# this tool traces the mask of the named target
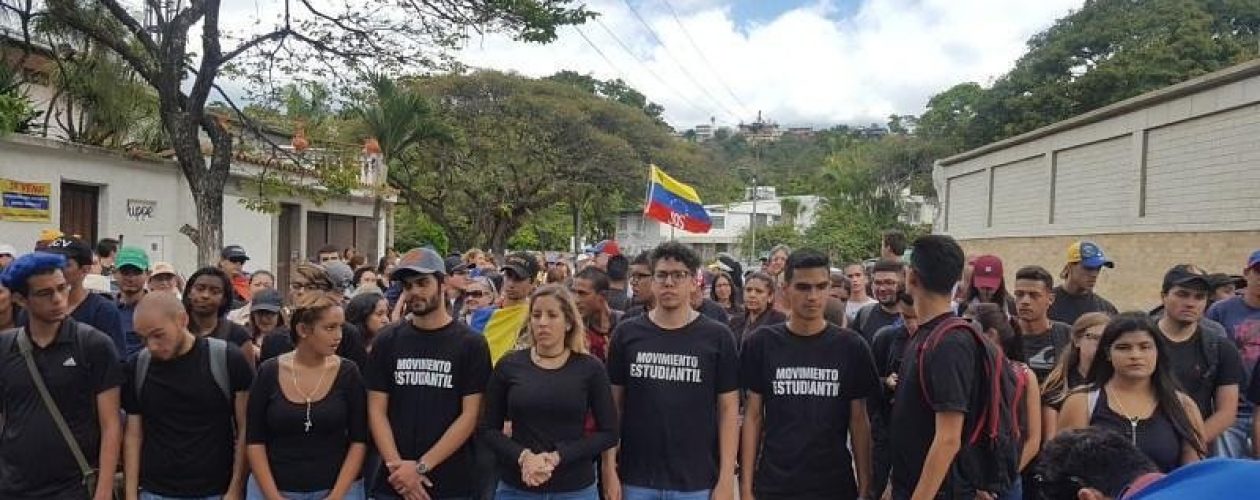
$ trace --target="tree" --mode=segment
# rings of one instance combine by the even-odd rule
[[[753,247],[753,234],[751,228],[745,230],[740,239],[740,249],[746,249],[752,248],[754,257],[766,253],[776,245],[786,245],[791,248],[797,248],[803,243],[802,234],[792,225],[781,222],[773,225],[757,227],[755,236],[756,240],[756,248]]]
[[[544,42],[554,39],[557,26],[582,22],[593,14],[568,0],[422,0],[398,3],[381,0],[369,0],[340,9],[318,6],[306,0],[284,4],[283,18],[273,29],[246,39],[234,39],[221,33],[221,0],[197,0],[172,5],[148,2],[143,17],[119,0],[47,0],[43,7],[26,0],[0,0],[0,10],[18,14],[24,24],[32,17],[49,17],[114,53],[156,92],[160,119],[174,150],[176,162],[189,184],[195,204],[198,228],[187,233],[197,246],[200,263],[216,262],[222,242],[222,202],[232,156],[233,140],[224,120],[206,111],[213,91],[251,128],[256,127],[218,86],[218,78],[226,72],[246,77],[257,83],[270,80],[276,72],[337,80],[353,76],[346,68],[375,67],[390,70],[432,66],[473,30],[507,31],[523,41]],[[201,148],[201,133],[209,139],[208,156]],[[199,47],[188,44],[195,26]]]
[[[646,96],[630,86],[621,79],[607,80],[599,80],[588,74],[581,74],[573,71],[565,70],[548,77],[547,79],[568,84],[585,91],[639,109],[652,118],[660,120],[664,109],[661,105],[648,101]]]

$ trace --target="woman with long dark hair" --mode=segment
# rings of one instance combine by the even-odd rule
[[[717,272],[714,276],[710,293],[711,299],[722,307],[732,319],[743,312],[742,291],[736,286],[735,282],[730,275],[725,272]]]
[[[1048,441],[1056,436],[1059,411],[1071,390],[1087,384],[1089,369],[1095,358],[1104,329],[1110,320],[1109,316],[1103,313],[1094,312],[1083,315],[1072,325],[1071,336],[1071,343],[1058,358],[1055,367],[1047,377],[1042,388],[1043,440]]]
[[[1202,438],[1203,420],[1195,402],[1179,390],[1172,375],[1166,341],[1146,313],[1134,312],[1117,315],[1107,324],[1089,372],[1089,389],[1074,391],[1064,403],[1059,419],[1060,432],[1087,426],[1110,428],[1127,437],[1164,472],[1169,472],[1182,465],[1198,461],[1207,454]]]
[[[356,327],[362,334],[366,350],[371,351],[372,341],[380,330],[389,323],[388,301],[382,294],[373,292],[355,296],[345,307],[346,322]]]
[[[731,317],[731,328],[738,338],[737,345],[741,345],[744,338],[761,326],[782,323],[787,320],[786,315],[773,307],[775,300],[775,278],[763,272],[754,272],[745,279],[744,299],[744,310],[742,314]]]
[[[1021,378],[1025,388],[1019,402],[1019,428],[1023,442],[1019,462],[1019,469],[1023,472],[1037,455],[1040,448],[1042,433],[1041,395],[1036,376],[1029,366],[1021,358],[1023,353],[1022,338],[1017,325],[995,304],[983,303],[976,305],[969,310],[985,335],[1001,348],[1015,372],[1015,376]],[[998,500],[1020,500],[1023,496],[1022,484],[1017,480],[1013,488],[1000,496]]]

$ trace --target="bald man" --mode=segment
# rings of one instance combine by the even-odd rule
[[[140,499],[217,497],[226,495],[243,498],[245,487],[244,435],[235,431],[244,427],[247,395],[253,376],[252,368],[239,348],[218,338],[198,337],[188,330],[189,318],[181,302],[172,292],[147,293],[135,310],[134,327],[145,347],[124,366],[127,379],[122,392],[123,406],[127,413],[124,447],[125,488],[129,498],[136,493]]]

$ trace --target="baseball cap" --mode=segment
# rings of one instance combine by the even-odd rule
[[[1213,287],[1213,283],[1208,274],[1198,267],[1188,264],[1181,264],[1175,266],[1168,270],[1164,276],[1163,281],[1162,290],[1166,292],[1175,286],[1179,286],[1204,291],[1210,291]]]
[[[333,285],[335,291],[344,291],[349,287],[353,280],[353,271],[346,263],[339,261],[333,261],[324,265],[323,267]]]
[[[239,245],[229,245],[224,247],[221,253],[221,258],[223,259],[230,260],[236,258],[242,258],[246,260],[250,260],[245,250]]]
[[[93,249],[81,240],[71,237],[61,236],[50,241],[37,243],[36,251],[48,253],[54,253],[62,255],[77,262],[80,265],[91,265],[93,258]]]
[[[525,252],[516,252],[507,256],[504,265],[499,268],[503,271],[510,270],[519,277],[532,280],[538,275],[540,268],[538,261],[532,254]]]
[[[1260,266],[1260,250],[1257,250],[1251,254],[1248,260],[1247,269],[1256,268],[1254,267]]]
[[[16,249],[12,245],[6,244],[0,244],[0,255],[7,255],[13,257],[17,257],[18,255]]]
[[[471,266],[471,264],[465,263],[461,257],[457,256],[446,257],[444,264],[444,267],[446,274],[453,274],[457,272],[467,271]]]
[[[144,250],[133,246],[125,246],[119,249],[115,257],[115,266],[119,269],[125,266],[130,266],[143,271],[148,271],[150,264],[148,256]]]
[[[1083,240],[1074,243],[1068,247],[1067,256],[1067,261],[1069,264],[1080,263],[1088,268],[1099,268],[1103,267],[1114,268],[1114,263],[1107,259],[1102,249],[1095,242]]]
[[[1003,264],[1000,258],[994,255],[982,255],[975,258],[973,266],[972,283],[976,288],[987,289],[998,289],[1002,283],[1004,273],[1003,268]]]
[[[170,274],[171,275],[176,275],[178,274],[172,264],[168,262],[161,261],[153,264],[152,267],[151,277],[153,277]]]
[[[392,279],[398,279],[403,274],[430,274],[445,275],[445,263],[442,257],[434,250],[427,248],[413,248],[401,256],[395,268],[390,275]]]
[[[250,312],[263,311],[280,312],[282,308],[283,299],[279,291],[268,288],[260,291],[252,296]]]
[[[618,243],[614,240],[603,240],[592,247],[593,253],[598,254],[604,253],[612,256],[620,255],[620,249]]]

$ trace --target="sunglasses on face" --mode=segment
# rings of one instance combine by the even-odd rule
[[[479,290],[471,290],[464,293],[470,298],[475,298],[477,299],[482,298],[488,295],[487,293]]]

